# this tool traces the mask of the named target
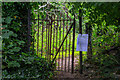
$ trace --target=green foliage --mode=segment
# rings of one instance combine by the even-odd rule
[[[63,12],[66,10],[70,12],[69,15],[73,20],[73,18],[74,13],[76,16],[76,18],[79,17],[79,9],[83,10],[81,15],[83,20],[83,33],[85,33],[85,24],[89,22],[92,27],[92,42],[93,52],[94,54],[92,59],[87,62],[93,65],[93,71],[95,68],[95,72],[92,74],[95,76],[99,76],[97,77],[108,79],[113,78],[115,77],[114,73],[119,74],[120,72],[117,70],[119,70],[120,60],[120,54],[118,54],[119,50],[114,56],[113,53],[108,54],[106,51],[104,55],[103,53],[106,50],[108,50],[116,46],[120,45],[119,41],[120,41],[120,15],[119,17],[120,12],[119,8],[120,4],[118,3],[89,3],[85,2],[65,3],[57,3],[53,2],[49,7],[51,9],[48,9],[48,7],[43,7],[45,8],[38,9],[38,5],[41,6],[47,3],[46,2],[30,3],[19,3],[21,2],[15,3],[10,3],[4,2],[2,5],[2,29],[2,48],[3,56],[2,54],[3,61],[2,65],[3,73],[3,78],[26,78],[26,79],[31,77],[34,78],[38,78],[42,80],[47,80],[51,78],[53,74],[51,70],[55,67],[49,67],[50,63],[45,60],[45,59],[37,57],[36,55],[32,55],[31,53],[27,53],[27,30],[28,32],[27,25],[27,20],[28,16],[27,12],[28,8],[32,8],[32,12],[34,12],[34,10],[38,10],[40,13],[40,18],[46,18],[46,14],[45,11],[47,11],[51,12],[54,8],[63,10]],[[39,24],[35,23],[32,27],[31,33],[36,35],[37,35],[37,26],[36,29],[35,27],[36,31],[35,33],[33,27]],[[78,28],[79,24],[79,21],[80,20],[76,19],[76,34],[79,30]],[[37,13],[33,13],[31,14],[35,16],[30,16],[33,18],[38,18]],[[44,52],[47,52],[47,49],[45,43],[44,44]],[[33,46],[33,39],[31,39],[31,43]],[[57,47],[55,43],[54,46],[57,50]],[[60,33],[56,36],[59,37]],[[61,33],[63,33],[63,30],[61,30]],[[44,41],[45,41],[46,36],[45,38],[44,36]],[[64,35],[62,34],[61,34],[62,37]],[[61,17],[62,19],[65,17]],[[36,44],[35,42],[35,46],[36,48]],[[56,22],[55,25],[57,25]],[[37,37],[34,38],[37,39]],[[41,47],[41,46],[42,45],[38,46]],[[55,14],[58,15],[60,14]],[[43,23],[46,24],[48,23]],[[64,46],[65,48],[65,43]]]
[[[117,78],[116,75],[117,73],[115,72],[120,71],[116,68],[118,68],[120,64],[116,58],[118,56],[115,56],[112,54],[107,55],[109,54],[99,54],[93,57],[93,58],[88,60],[87,63],[87,64],[91,64],[91,68],[89,65],[89,67],[87,66],[86,68],[88,71],[92,69],[94,72],[90,73],[92,74],[87,76],[91,77],[95,79],[98,78],[102,80],[103,79],[113,79]],[[117,52],[116,54],[118,54]]]
[[[96,3],[92,2],[90,3],[88,2],[72,2],[70,3],[66,3],[66,7],[68,8],[72,15],[74,14],[78,15],[75,17],[79,17],[79,9],[83,10],[82,11],[82,15],[81,13],[82,19],[82,25],[83,33],[85,33],[86,29],[86,28],[85,24],[89,22],[92,27],[92,48],[93,56],[92,60],[88,60],[87,62],[92,66],[93,65],[92,71],[93,69],[93,75],[98,77],[98,78],[103,80],[104,79],[109,79],[113,78],[115,79],[116,74],[115,74],[117,70],[116,71],[116,67],[118,69],[119,64],[119,60],[120,56],[118,54],[119,54],[119,50],[117,54],[115,54],[114,55],[114,51],[110,53],[108,53],[103,51],[109,50],[115,47],[120,45],[120,15],[119,17],[120,11],[120,4],[118,3],[106,3],[100,2],[102,3],[94,2]],[[79,20],[77,18],[76,20],[76,25],[77,26],[79,25],[77,24]],[[76,27],[76,32],[78,32],[79,29]],[[108,54],[110,55],[105,55]],[[104,54],[102,53],[104,52]],[[99,52],[99,56],[98,54]],[[88,74],[90,74],[89,72]]]
[[[103,34],[100,36],[97,35],[97,32],[95,28],[93,28],[93,33],[92,40],[93,38],[92,43],[94,51],[95,53],[95,51],[100,52],[111,48],[111,47],[119,45],[119,38],[118,40],[120,33],[119,32],[115,32],[115,30],[116,26],[108,26],[108,28],[106,34]],[[96,27],[97,27],[97,26],[96,25]]]
[[[28,55],[28,53],[20,53],[22,54],[18,56],[20,57],[18,58],[14,61],[9,62],[7,66],[7,68],[6,66],[3,70],[3,74],[2,72],[3,76],[3,80],[4,78],[17,79],[28,79],[30,78],[33,79],[31,78],[36,79],[40,78],[38,79],[42,80],[46,80],[51,79],[53,75],[53,71],[55,66],[50,67],[50,62],[47,62],[44,58],[40,58],[35,55]]]
[[[33,55],[34,53],[31,54],[31,52],[29,53],[27,53],[27,30],[28,32],[27,26],[28,22],[27,24],[28,12],[27,13],[28,8],[34,7],[35,9],[35,6],[38,7],[37,3],[19,3],[21,2],[16,3],[12,2],[10,3],[4,2],[2,5],[3,10],[2,13],[2,62],[2,75],[3,79],[7,79],[5,78],[11,79],[9,78],[18,79],[37,78],[41,79],[42,80],[47,80],[51,78],[53,74],[52,71],[53,67],[49,67],[50,63],[44,59],[42,58],[40,58],[35,55]]]
[[[20,67],[20,64],[19,63],[15,61],[12,61],[8,63],[8,68],[13,67]]]

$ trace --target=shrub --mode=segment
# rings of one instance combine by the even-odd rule
[[[14,59],[14,61],[10,61],[3,70],[2,76],[3,74],[3,79],[9,78],[12,79],[38,79],[39,77],[39,80],[48,80],[52,78],[54,66],[50,67],[50,62],[47,61],[43,58],[38,57],[35,55],[30,55],[25,53],[21,53],[23,54],[17,57],[19,57],[16,62]]]

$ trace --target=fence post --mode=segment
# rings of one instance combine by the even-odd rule
[[[89,34],[88,32],[89,38],[88,42],[89,46],[89,57],[91,60],[92,56],[92,40],[91,42],[92,38],[91,40],[92,34],[92,27],[90,23],[89,25]]]
[[[79,34],[82,34],[82,17],[81,12],[82,14],[81,8],[79,11]],[[80,74],[84,73],[83,72],[82,59],[82,51],[79,52],[80,65]]]
[[[27,43],[28,47],[28,52],[30,52],[30,46],[31,40],[30,42],[31,38],[30,37],[31,33],[30,30],[31,32],[30,23],[30,9],[28,9],[28,36],[27,34],[28,40],[28,45]]]
[[[72,70],[71,68],[72,72],[71,70],[72,75],[74,72],[74,49],[75,37],[75,14],[74,16],[74,20],[73,33],[73,37],[72,50]]]
[[[88,34],[88,48],[87,55],[87,59],[90,59],[92,56],[92,46],[91,42],[92,30],[92,26],[88,23],[86,23],[86,34]]]

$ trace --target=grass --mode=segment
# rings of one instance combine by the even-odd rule
[[[58,53],[56,59],[58,59],[62,58],[62,55],[63,53],[63,58],[65,58],[65,53],[67,58],[68,56],[69,58],[69,54],[68,50],[66,54],[65,50],[62,54],[62,50],[61,52]],[[83,60],[86,59],[87,55],[88,54],[84,51],[82,52],[83,56]],[[74,51],[74,57],[80,56],[79,55],[79,51]],[[47,56],[47,54],[45,53],[42,55],[42,58],[46,58],[44,57]],[[53,59],[54,58],[56,53],[55,52],[53,57],[51,54],[51,59]],[[70,51],[70,56],[72,56],[72,51]],[[40,56],[41,57],[40,53],[38,56]],[[50,57],[50,56],[49,55],[49,57]]]
[[[69,57],[69,52],[65,53],[67,52],[63,52],[63,56],[64,58],[66,53],[66,57]],[[59,55],[60,53],[60,58],[62,58],[62,52],[59,52],[56,58],[57,59],[59,59]],[[74,54],[74,56],[79,56],[79,51],[75,51]],[[72,50],[70,53],[70,57],[72,54]],[[86,52],[82,52],[82,54],[86,54]]]

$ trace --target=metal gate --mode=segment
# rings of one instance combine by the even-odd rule
[[[55,62],[56,64],[56,68],[57,70],[61,70],[67,72],[72,72],[73,74],[74,68],[74,50],[75,34],[75,17],[72,19],[73,18],[69,17],[68,12],[64,12],[56,9],[52,12],[49,11],[43,14],[45,15],[42,15],[42,13],[38,11],[35,11],[34,14],[38,15],[33,17],[35,18],[32,19],[32,36],[34,40],[33,41],[33,49],[37,50],[35,51],[37,55],[44,58],[49,61]]]

